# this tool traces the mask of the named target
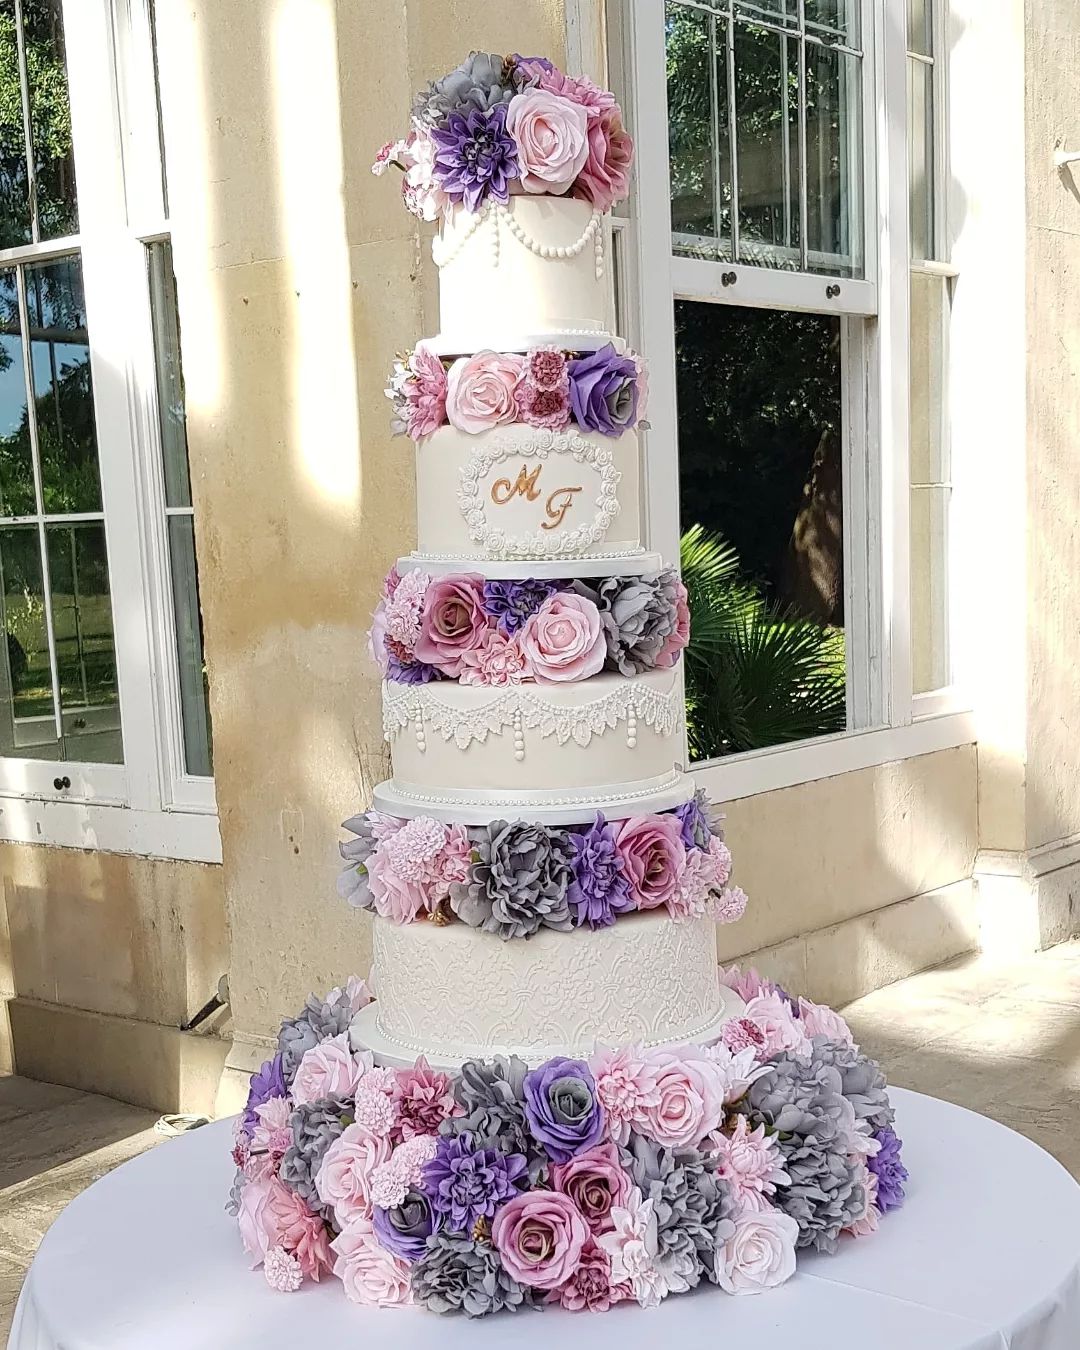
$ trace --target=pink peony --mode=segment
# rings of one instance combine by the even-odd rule
[[[352,1052],[347,1031],[337,1036],[325,1039],[307,1051],[301,1060],[292,1084],[291,1092],[294,1105],[304,1105],[331,1096],[342,1098],[354,1096],[359,1082],[371,1062],[370,1052],[365,1060]]]
[[[686,850],[682,840],[680,822],[675,814],[629,817],[615,828],[615,840],[630,886],[630,892],[639,909],[651,909],[669,903],[675,892],[685,864]]]
[[[811,1038],[822,1036],[854,1046],[855,1042],[851,1030],[843,1017],[827,1006],[813,1003],[800,997],[798,1003],[800,1019],[807,1035]]]
[[[570,191],[589,154],[588,115],[582,106],[548,90],[537,88],[526,90],[513,98],[507,108],[505,125],[517,148],[521,187],[525,192],[562,195]]]
[[[761,1212],[770,1207],[769,1198],[773,1195],[778,1184],[787,1184],[790,1179],[783,1168],[775,1136],[766,1135],[764,1124],[750,1130],[745,1116],[737,1115],[732,1134],[718,1133],[712,1137],[719,1160],[718,1175],[728,1182],[741,1208]]]
[[[442,850],[433,862],[435,877],[431,884],[429,902],[432,908],[449,895],[450,886],[455,883],[463,883],[468,880],[471,861],[471,847],[466,827],[455,822],[447,827],[446,841]]]
[[[721,1035],[722,1044],[734,1054],[750,1048],[758,1059],[763,1059],[767,1057],[765,1052],[766,1040],[764,1032],[753,1022],[745,1018],[738,1018],[725,1023]]]
[[[322,1218],[311,1211],[297,1193],[279,1183],[271,1188],[266,1203],[272,1225],[279,1236],[273,1246],[281,1246],[298,1261],[303,1276],[319,1282],[322,1272],[331,1269],[333,1263],[326,1226]]]
[[[676,887],[666,902],[670,916],[677,922],[702,917],[707,912],[711,893],[717,884],[717,876],[714,862],[707,850],[693,848],[685,850],[685,865],[679,874]]]
[[[459,677],[461,684],[498,687],[504,687],[520,683],[531,678],[531,673],[516,636],[508,636],[495,627],[486,632],[480,645],[462,654]]]
[[[403,877],[397,872],[387,851],[379,848],[368,858],[367,867],[369,883],[374,909],[381,916],[400,924],[412,922],[426,906],[426,899],[423,885],[418,881]]]
[[[515,393],[519,418],[523,422],[530,425],[558,430],[563,428],[569,423],[571,410],[569,384],[553,389],[540,389],[528,379],[523,379]]]
[[[596,113],[616,106],[615,96],[611,91],[602,89],[585,76],[572,76],[554,67],[549,68],[534,65],[527,60],[518,64],[536,81],[538,87],[560,95]]]
[[[731,854],[725,843],[715,835],[710,835],[708,851],[716,868],[718,882],[721,886],[726,885],[731,876],[732,864]]]
[[[589,1062],[596,1085],[596,1097],[604,1109],[612,1139],[618,1144],[626,1145],[632,1127],[647,1107],[656,1107],[660,1101],[656,1066],[648,1061],[638,1047],[623,1047],[617,1050],[598,1049]]]
[[[406,572],[384,604],[382,622],[387,639],[398,645],[397,653],[399,657],[411,658],[421,634],[421,619],[431,579],[428,573],[417,569]]]
[[[515,354],[500,354],[490,350],[482,350],[470,356],[458,358],[451,366],[447,378],[446,413],[451,425],[466,433],[477,434],[494,426],[514,421],[517,417],[516,390],[522,374],[523,358]]]
[[[371,1178],[375,1167],[389,1160],[392,1150],[389,1138],[375,1136],[362,1125],[354,1124],[347,1127],[329,1147],[315,1176],[315,1189],[322,1203],[332,1208],[339,1227],[343,1228],[358,1217],[369,1217],[371,1213]]]
[[[572,1200],[562,1193],[537,1190],[518,1194],[499,1209],[492,1226],[492,1240],[508,1273],[522,1284],[535,1288],[554,1289],[568,1280],[576,1268],[589,1235],[588,1226]]]
[[[643,1107],[634,1128],[664,1147],[679,1148],[699,1145],[704,1137],[718,1129],[724,1117],[726,1079],[722,1069],[701,1050],[688,1046],[675,1050],[655,1050],[648,1055],[649,1062],[655,1068],[659,1099],[656,1104]]]
[[[450,678],[457,678],[462,671],[464,654],[482,645],[491,626],[483,607],[483,576],[471,574],[452,574],[435,578],[428,587],[420,620],[420,630],[415,649],[416,659],[435,666]]]
[[[555,683],[581,680],[598,673],[602,669],[606,655],[606,642],[598,610],[591,600],[572,592],[558,592],[544,601],[539,610],[528,619],[520,631],[519,640],[523,655],[537,681]],[[678,822],[674,831],[679,834]]]
[[[710,898],[705,911],[713,921],[719,924],[726,924],[738,921],[745,912],[748,902],[747,894],[737,886],[725,889],[721,892],[714,893]]]
[[[657,656],[655,664],[657,669],[667,669],[674,665],[680,652],[687,646],[690,634],[690,618],[686,588],[681,581],[677,585],[676,626]],[[641,415],[639,401],[639,420]]]
[[[589,202],[597,211],[606,212],[616,203],[629,195],[630,172],[633,159],[633,140],[623,124],[620,109],[617,105],[589,113],[587,131],[588,152],[582,169],[573,187],[573,195]]]
[[[625,1286],[613,1286],[611,1280],[611,1257],[590,1238],[583,1249],[579,1263],[569,1280],[548,1295],[548,1302],[557,1303],[571,1312],[584,1310],[604,1312],[630,1292]]]
[[[796,1261],[795,1244],[799,1234],[798,1222],[776,1209],[770,1208],[762,1212],[746,1211],[735,1219],[735,1232],[715,1249],[714,1273],[717,1284],[728,1293],[742,1295],[759,1293],[782,1284],[794,1274]]]
[[[453,1083],[449,1075],[430,1068],[426,1057],[420,1056],[412,1067],[395,1070],[392,1095],[398,1107],[397,1132],[402,1141],[417,1135],[436,1134],[443,1121],[460,1113],[453,1096]]]
[[[345,1227],[330,1245],[336,1257],[332,1272],[342,1281],[346,1295],[350,1300],[360,1305],[381,1307],[400,1306],[411,1302],[409,1265],[381,1247],[369,1218],[358,1217]]]
[[[252,1146],[263,1150],[280,1158],[294,1141],[290,1121],[292,1105],[288,1098],[274,1097],[254,1108],[257,1119],[252,1138]]]
[[[552,1165],[552,1189],[567,1195],[575,1204],[593,1234],[605,1232],[613,1227],[611,1212],[614,1207],[625,1207],[631,1187],[630,1178],[620,1164],[618,1149],[613,1142],[596,1145],[576,1155],[568,1163]]]
[[[768,1058],[786,1052],[798,1055],[808,1053],[811,1047],[809,1038],[800,1021],[793,1014],[790,1006],[778,992],[760,993],[747,1001],[743,1016],[761,1030],[765,1038],[764,1056]]]
[[[743,972],[737,964],[727,968],[720,966],[719,975],[721,984],[742,998],[744,1002],[748,1002],[759,994],[775,992],[776,985],[759,974],[756,969],[750,968]]]

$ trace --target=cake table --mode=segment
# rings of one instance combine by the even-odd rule
[[[8,1350],[293,1350],[298,1346],[364,1345],[369,1350],[465,1350],[514,1344],[522,1350],[586,1336],[594,1346],[636,1350],[667,1342],[692,1350],[724,1344],[775,1350],[1073,1350],[1080,1344],[1080,1188],[1058,1163],[1027,1139],[969,1111],[911,1092],[894,1090],[898,1121],[912,1175],[908,1204],[882,1225],[873,1242],[848,1241],[834,1259],[805,1255],[793,1280],[764,1297],[729,1298],[709,1287],[646,1312],[628,1305],[602,1317],[550,1309],[475,1321],[436,1318],[418,1309],[361,1309],[343,1299],[338,1281],[328,1280],[283,1297],[270,1291],[259,1272],[246,1273],[233,1222],[221,1209],[232,1169],[227,1121],[160,1146],[103,1178],[69,1205],[46,1236],[30,1270],[17,1309]]]

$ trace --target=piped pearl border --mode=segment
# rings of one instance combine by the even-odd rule
[[[598,280],[604,276],[605,266],[602,214],[594,210],[581,235],[570,245],[551,245],[542,243],[526,230],[507,207],[501,203],[490,200],[479,211],[471,215],[449,245],[441,235],[432,242],[432,257],[438,267],[443,268],[455,260],[484,223],[490,222],[490,244],[493,266],[498,267],[501,249],[500,229],[503,225],[515,239],[533,254],[545,260],[563,260],[575,258],[591,243],[594,254],[594,272]]]

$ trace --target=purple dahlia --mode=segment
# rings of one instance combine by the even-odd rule
[[[878,1153],[867,1159],[867,1165],[878,1181],[877,1206],[882,1213],[900,1207],[905,1197],[904,1184],[909,1175],[901,1160],[901,1141],[891,1128],[886,1127],[874,1133],[873,1137],[880,1145]]]
[[[611,827],[598,811],[594,824],[581,834],[570,833],[569,838],[574,854],[572,862],[573,878],[567,890],[567,900],[573,914],[575,926],[588,926],[594,929],[609,926],[614,923],[618,914],[634,909],[635,905]]]
[[[482,604],[485,613],[496,621],[498,628],[508,636],[513,636],[547,599],[560,589],[558,582],[536,579],[520,580],[489,580],[484,583]]]
[[[386,678],[393,682],[408,684],[416,684],[425,683],[441,677],[435,666],[419,661],[402,661],[390,654],[388,658]]]
[[[475,108],[467,113],[450,112],[445,129],[434,129],[431,133],[436,149],[432,177],[451,201],[463,204],[469,212],[475,212],[488,196],[505,204],[508,199],[510,182],[518,177],[517,148],[505,127],[506,107],[501,104],[486,113]]]
[[[243,1116],[242,1128],[245,1133],[250,1139],[258,1122],[256,1108],[272,1098],[280,1097],[284,1098],[287,1094],[283,1069],[282,1057],[279,1053],[274,1058],[263,1063],[259,1071],[251,1076],[249,1093]]]
[[[491,1219],[498,1208],[528,1184],[527,1160],[519,1154],[475,1147],[473,1134],[467,1131],[455,1136],[439,1136],[437,1156],[424,1165],[422,1185],[435,1214],[445,1219],[447,1228],[456,1232],[469,1232],[479,1219]]]

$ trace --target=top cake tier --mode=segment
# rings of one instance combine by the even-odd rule
[[[560,197],[512,195],[505,205],[489,199],[477,213],[459,212],[442,222],[431,251],[439,269],[440,333],[427,344],[443,356],[466,354],[485,348],[517,352],[547,344],[578,350],[596,349],[612,340],[608,328],[613,296],[606,262],[603,217],[588,202]]]

